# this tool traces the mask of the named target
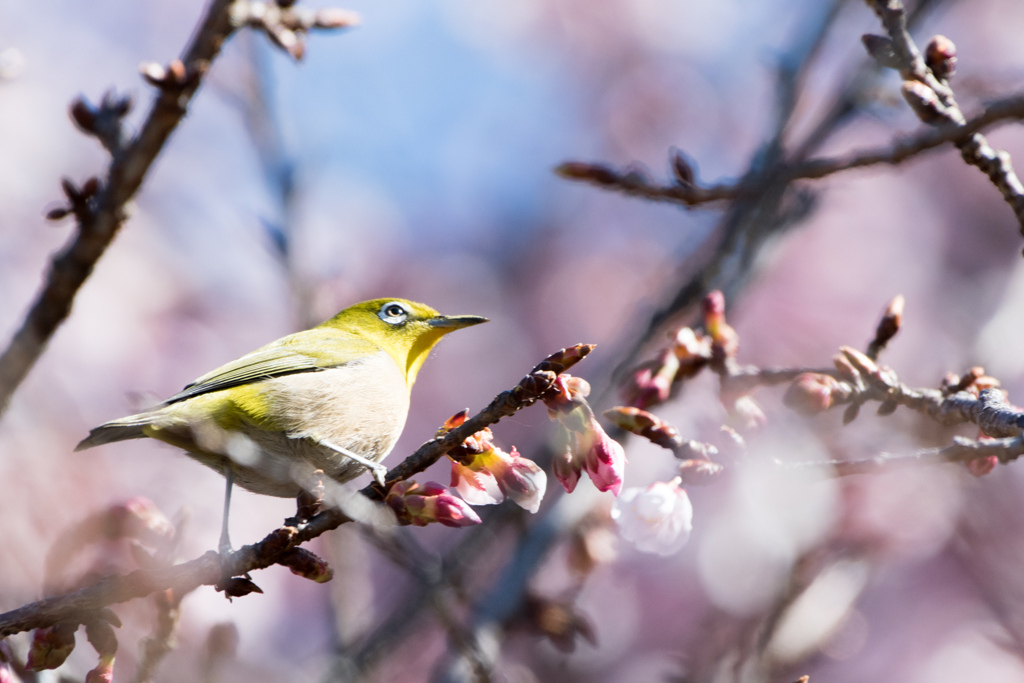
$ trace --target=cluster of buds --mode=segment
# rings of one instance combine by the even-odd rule
[[[132,109],[132,98],[126,95],[119,96],[114,91],[108,91],[103,96],[99,104],[95,105],[89,102],[83,97],[76,98],[71,105],[69,113],[76,126],[83,132],[97,138],[110,153],[116,155],[123,145],[123,137],[122,120]]]
[[[79,624],[73,621],[62,621],[50,627],[35,630],[25,666],[32,671],[52,670],[61,666],[75,648],[75,633]],[[121,627],[121,621],[113,611],[107,608],[102,608],[90,614],[85,624],[86,637],[99,656],[99,663],[86,677],[86,683],[98,683],[111,681],[114,661],[118,647],[114,627]]]
[[[949,372],[942,378],[940,388],[944,396],[950,396],[959,392],[964,391],[971,393],[977,398],[984,389],[996,389],[1001,386],[999,380],[986,374],[984,368],[980,366],[974,366],[961,376]]]
[[[555,476],[570,494],[576,487],[582,472],[585,470],[599,491],[611,491],[617,496],[621,490],[626,460],[622,446],[608,435],[598,421],[586,399],[590,389],[588,384],[582,379],[564,374],[559,376],[551,390],[543,398],[551,419],[559,422],[566,432],[567,442],[562,452],[555,455],[553,469]]]
[[[232,15],[232,23],[237,26],[247,25],[264,31],[273,43],[297,60],[301,60],[305,52],[304,34],[313,29],[337,29],[353,27],[360,23],[360,15],[351,11],[334,8],[317,10],[295,7],[295,0],[279,0],[268,2],[251,0],[234,2],[231,9]]]
[[[536,513],[546,491],[547,475],[535,462],[520,455],[514,446],[508,454],[494,443],[493,434],[488,427],[468,437],[462,444],[447,453],[451,461],[451,484],[470,505],[487,505],[500,503],[507,498],[532,513]],[[441,436],[464,423],[468,412],[463,411],[448,419],[436,435]]]
[[[680,328],[671,335],[671,344],[660,352],[654,360],[639,367],[633,374],[623,393],[626,402],[633,407],[646,409],[666,401],[678,383],[695,375],[707,365],[721,376],[727,376],[735,365],[739,344],[739,334],[726,322],[724,294],[716,290],[707,294],[702,302],[702,318],[703,330],[695,330],[689,327]],[[761,426],[765,422],[764,414],[748,394],[749,389],[735,395],[723,393],[720,399],[732,415],[738,418],[739,428],[752,429]]]
[[[632,406],[645,409],[664,402],[668,399],[674,385],[697,374],[712,358],[712,338],[689,327],[684,327],[672,334],[672,343],[660,352],[654,360],[640,366],[633,374],[624,391],[626,401]]]
[[[693,507],[679,476],[667,482],[656,482],[645,488],[627,488],[616,501],[612,509],[612,518],[618,523],[622,536],[633,543],[641,551],[663,555],[674,554],[686,544],[692,529]]]
[[[52,207],[46,211],[46,220],[59,221],[72,214],[81,222],[85,222],[91,214],[96,196],[100,189],[100,179],[94,176],[89,178],[79,187],[69,178],[62,178],[61,185],[67,201]]]
[[[479,524],[481,520],[465,501],[451,494],[447,488],[437,482],[428,482],[422,485],[410,480],[395,482],[385,497],[385,502],[395,513],[400,523],[418,526],[425,526],[430,523],[437,522],[449,527],[461,527]]]
[[[843,346],[832,360],[836,370],[835,376],[818,373],[803,373],[791,384],[784,396],[784,403],[793,410],[804,415],[812,416],[825,411],[836,405],[850,403],[843,419],[844,423],[852,422],[858,415],[860,406],[863,402],[862,394],[870,390],[883,394],[898,390],[899,384],[894,372],[889,368],[877,365],[869,356],[851,347]],[[878,409],[878,415],[889,415],[897,409],[898,403],[892,398],[884,399]]]

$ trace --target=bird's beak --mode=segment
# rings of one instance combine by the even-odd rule
[[[439,316],[432,318],[427,321],[431,327],[443,329],[458,329],[484,323],[489,322],[489,319],[480,316],[466,315],[460,316]]]

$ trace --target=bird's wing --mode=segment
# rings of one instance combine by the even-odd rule
[[[371,343],[338,331],[315,328],[281,339],[222,366],[188,384],[182,391],[164,401],[165,406],[203,394],[290,374],[318,371],[347,364],[380,350]]]

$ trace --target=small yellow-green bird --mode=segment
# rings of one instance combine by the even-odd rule
[[[338,482],[346,482],[370,467],[379,481],[386,468],[378,464],[394,446],[406,422],[410,393],[418,372],[434,345],[449,332],[488,321],[480,316],[444,316],[428,306],[401,299],[378,299],[355,304],[314,328],[286,336],[202,376],[152,410],[96,426],[75,451],[113,442],[150,436],[185,450],[190,456],[228,478],[221,551],[231,548],[227,539],[227,516],[232,482],[259,494],[292,498],[311,482],[312,473],[318,469]]]

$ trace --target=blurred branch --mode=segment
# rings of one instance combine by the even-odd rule
[[[251,571],[266,568],[279,562],[285,554],[299,545],[352,520],[336,507],[318,513],[304,525],[279,527],[256,544],[245,546],[224,558],[212,551],[194,560],[170,567],[141,569],[127,575],[106,577],[88,588],[42,600],[0,615],[0,638],[16,633],[68,621],[80,624],[101,608],[160,591],[173,590],[175,595],[183,595],[201,585],[217,585],[227,577],[241,576]],[[581,344],[552,354],[536,366],[514,387],[497,395],[487,407],[443,435],[428,441],[386,475],[388,483],[408,478],[424,470],[475,433],[533,404],[551,388],[556,378],[588,354],[594,346]],[[384,493],[379,485],[373,484],[361,490],[360,494],[373,501],[383,501]]]
[[[926,128],[912,135],[897,137],[887,146],[853,151],[841,156],[809,159],[789,165],[781,164],[776,171],[776,177],[789,181],[804,179],[819,179],[847,170],[882,164],[897,165],[925,152],[949,143],[961,146],[974,134],[1000,123],[1024,120],[1024,93],[990,102],[982,112],[960,124],[948,122],[934,128]],[[620,172],[605,165],[582,162],[566,162],[556,168],[556,173],[564,178],[586,182],[632,196],[677,204],[687,208],[756,195],[763,189],[758,182],[721,183],[703,187],[678,173],[674,183],[662,185],[653,181],[641,170],[631,167]],[[674,155],[671,160],[675,168],[680,157]]]
[[[84,132],[97,138],[112,155],[104,179],[90,178],[80,188],[66,178],[62,182],[68,205],[51,210],[47,216],[55,221],[72,214],[77,221],[75,236],[52,260],[42,289],[5,351],[0,356],[0,416],[7,409],[11,396],[38,360],[55,331],[71,312],[72,301],[128,216],[128,204],[140,188],[151,165],[187,111],[188,106],[225,41],[242,25],[258,23],[275,39],[285,35],[273,28],[279,26],[298,43],[291,44],[290,53],[301,47],[301,34],[310,28],[338,28],[352,25],[357,17],[341,10],[323,10],[309,14],[296,8],[278,8],[276,16],[268,7],[271,3],[252,3],[241,0],[212,0],[180,59],[165,66],[146,64],[141,67],[142,76],[159,91],[139,132],[125,142],[122,120],[131,107],[130,99],[108,93],[97,107],[80,98],[73,103],[70,111],[73,121]]]
[[[893,454],[883,453],[871,458],[848,460],[835,460],[801,463],[779,463],[782,467],[793,469],[830,468],[835,476],[845,476],[871,473],[890,469],[894,466],[908,465],[968,462],[994,456],[1000,464],[1007,464],[1024,455],[1024,437],[1018,436],[998,439],[973,440],[954,436],[954,444],[941,448],[924,449],[906,454]]]

